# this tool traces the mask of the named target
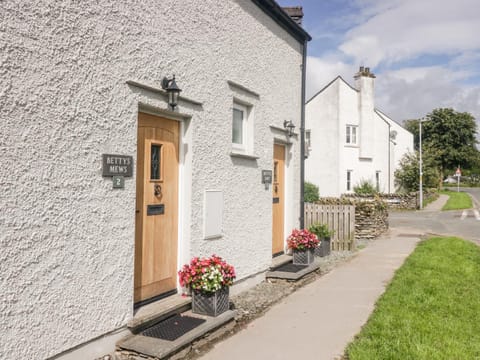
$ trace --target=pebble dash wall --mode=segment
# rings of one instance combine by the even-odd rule
[[[52,1],[22,2],[7,0],[0,5],[0,157],[2,164],[0,175],[0,287],[1,359],[33,359],[48,358],[124,326],[133,315],[133,276],[135,229],[135,175],[125,180],[125,189],[113,190],[111,179],[102,177],[101,154],[132,155],[136,164],[136,127],[140,100],[153,108],[166,109],[164,97],[128,86],[125,81],[132,80],[158,87],[163,76],[175,74],[183,95],[204,105],[196,106],[181,102],[178,110],[190,116],[188,131],[190,138],[183,146],[186,153],[183,169],[183,208],[179,266],[193,255],[219,254],[237,267],[239,279],[264,270],[271,260],[271,192],[261,184],[261,169],[271,169],[274,137],[289,141],[273,127],[282,128],[284,120],[292,120],[299,130],[301,102],[301,71],[302,45],[249,0],[214,1],[172,0],[132,2],[104,1]],[[231,117],[233,98],[254,104],[254,160],[231,157]],[[286,230],[298,226],[300,153],[298,137],[293,137],[288,149]],[[223,237],[212,241],[203,239],[203,193],[209,189],[223,191]],[[229,79],[255,92],[258,97],[228,84]]]

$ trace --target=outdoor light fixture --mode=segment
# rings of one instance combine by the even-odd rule
[[[164,77],[161,84],[162,88],[162,89],[167,90],[166,91],[168,95],[168,103],[170,107],[174,110],[178,103],[178,98],[179,94],[182,90],[178,87],[175,81],[175,75],[170,79]]]
[[[288,121],[286,120],[285,119],[283,125],[287,132],[288,137],[292,137],[294,133],[295,126],[291,120]]]

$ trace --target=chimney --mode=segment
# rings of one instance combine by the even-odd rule
[[[360,66],[358,73],[354,75],[356,89],[358,90],[359,127],[360,155],[361,158],[373,158],[375,142],[374,133],[375,135],[374,108],[374,83],[375,75],[371,72],[369,67]]]
[[[282,8],[292,19],[294,21],[300,26],[302,26],[303,12],[303,8],[300,6],[296,6],[298,7],[284,7]]]

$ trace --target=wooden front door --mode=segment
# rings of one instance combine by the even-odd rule
[[[272,239],[272,251],[273,255],[279,254],[284,251],[284,210],[285,168],[285,147],[280,145],[274,145],[274,150],[273,163],[274,161],[272,190],[273,192],[273,204]]]
[[[135,254],[134,303],[161,295],[176,289],[176,284],[178,232],[178,175],[179,153],[179,122],[139,112],[138,123],[136,213],[135,232],[136,233]]]

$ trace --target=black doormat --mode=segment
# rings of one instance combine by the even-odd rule
[[[200,325],[207,320],[189,316],[184,316],[177,314],[143,331],[141,334],[145,336],[163,339],[164,340],[173,341],[187,333]]]
[[[296,273],[308,267],[308,265],[299,265],[291,263],[287,263],[273,269],[272,271],[279,271],[283,272]]]

